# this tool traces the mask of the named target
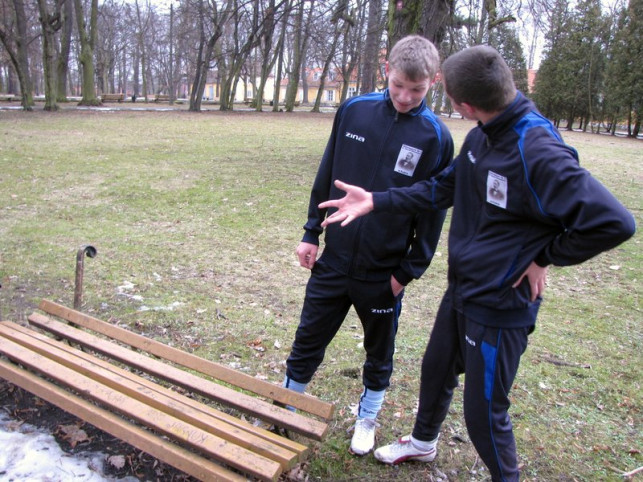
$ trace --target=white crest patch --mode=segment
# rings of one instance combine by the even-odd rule
[[[422,150],[403,144],[398,155],[394,171],[407,176],[412,176],[417,166],[422,154]]]
[[[506,209],[507,205],[508,183],[507,178],[489,170],[487,180],[487,192],[486,201],[491,204]]]

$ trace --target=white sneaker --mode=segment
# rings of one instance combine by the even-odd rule
[[[357,455],[364,455],[373,450],[375,441],[375,432],[379,424],[372,419],[358,418],[354,426],[354,433],[351,441],[350,452]]]
[[[405,461],[412,460],[424,462],[430,462],[434,460],[438,452],[435,447],[428,451],[418,450],[412,443],[410,434],[403,437],[391,444],[378,448],[374,454],[375,458],[380,461],[387,464],[395,465]]]

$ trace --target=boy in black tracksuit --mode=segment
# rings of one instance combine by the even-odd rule
[[[448,166],[453,157],[453,142],[447,128],[426,106],[425,98],[439,67],[438,53],[432,43],[420,36],[410,36],[399,41],[391,51],[387,68],[389,87],[384,92],[368,94],[349,99],[340,106],[312,189],[305,232],[297,251],[300,265],[311,270],[300,321],[287,365],[284,386],[302,392],[322,361],[327,347],[337,332],[352,305],[363,325],[366,360],[363,367],[363,392],[351,447],[353,453],[362,455],[373,449],[377,416],[393,369],[394,340],[404,287],[413,279],[419,278],[430,264],[437,245],[445,214],[444,210],[423,213],[374,216],[347,229],[330,226],[326,233],[323,254],[317,260],[317,252],[326,210],[318,208],[318,203],[339,195],[331,180],[341,177],[367,189],[382,190],[392,187],[409,186],[418,181],[428,179]]]
[[[454,164],[433,179],[410,188],[370,194],[358,188],[337,184],[349,193],[343,200],[322,203],[322,207],[340,207],[325,223],[343,221],[343,225],[372,210],[380,216],[382,211],[411,213],[454,206],[449,236],[449,285],[440,306],[422,364],[419,408],[413,433],[375,451],[375,458],[391,465],[407,460],[431,461],[435,458],[437,439],[460,374],[465,373],[464,414],[470,438],[495,481],[517,481],[519,477],[515,443],[509,413],[509,393],[530,333],[534,329],[549,264],[564,266],[580,263],[627,240],[636,231],[633,216],[591,174],[579,166],[576,150],[564,144],[558,132],[514,86],[511,72],[499,54],[489,46],[476,46],[450,56],[442,65],[442,78],[453,105],[464,117],[478,121],[478,126],[469,133]]]

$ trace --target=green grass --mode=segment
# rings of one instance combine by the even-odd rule
[[[75,252],[87,242],[98,248],[97,258],[85,260],[84,311],[279,384],[297,323],[308,272],[298,266],[294,252],[302,234],[310,188],[332,124],[332,114],[291,113],[91,111],[69,110],[54,114],[0,111],[0,318],[23,323],[42,297],[73,305]],[[525,481],[622,480],[620,474],[643,466],[641,427],[641,259],[639,235],[624,245],[577,267],[551,270],[545,302],[512,392],[512,414]],[[394,468],[378,465],[371,456],[357,459],[347,453],[352,408],[361,392],[362,330],[352,311],[333,343],[309,391],[338,406],[327,441],[314,445],[313,455],[304,467],[311,480],[484,480],[487,473],[469,442],[462,416],[461,390],[457,392],[442,432],[438,459],[432,465],[410,464]],[[396,369],[381,417],[380,443],[408,433],[413,424],[419,381],[419,365],[446,280],[446,238],[443,234],[438,255],[424,278],[408,287],[397,342]],[[641,226],[641,141],[563,132],[565,139],[579,150],[582,165],[589,169],[631,209]],[[448,120],[458,147],[472,123]]]

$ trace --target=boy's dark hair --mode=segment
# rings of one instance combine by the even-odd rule
[[[458,104],[465,103],[487,112],[495,112],[503,110],[514,100],[516,93],[512,72],[500,54],[492,46],[478,45],[463,50],[452,55],[445,60],[441,69],[443,81],[448,95]]]

